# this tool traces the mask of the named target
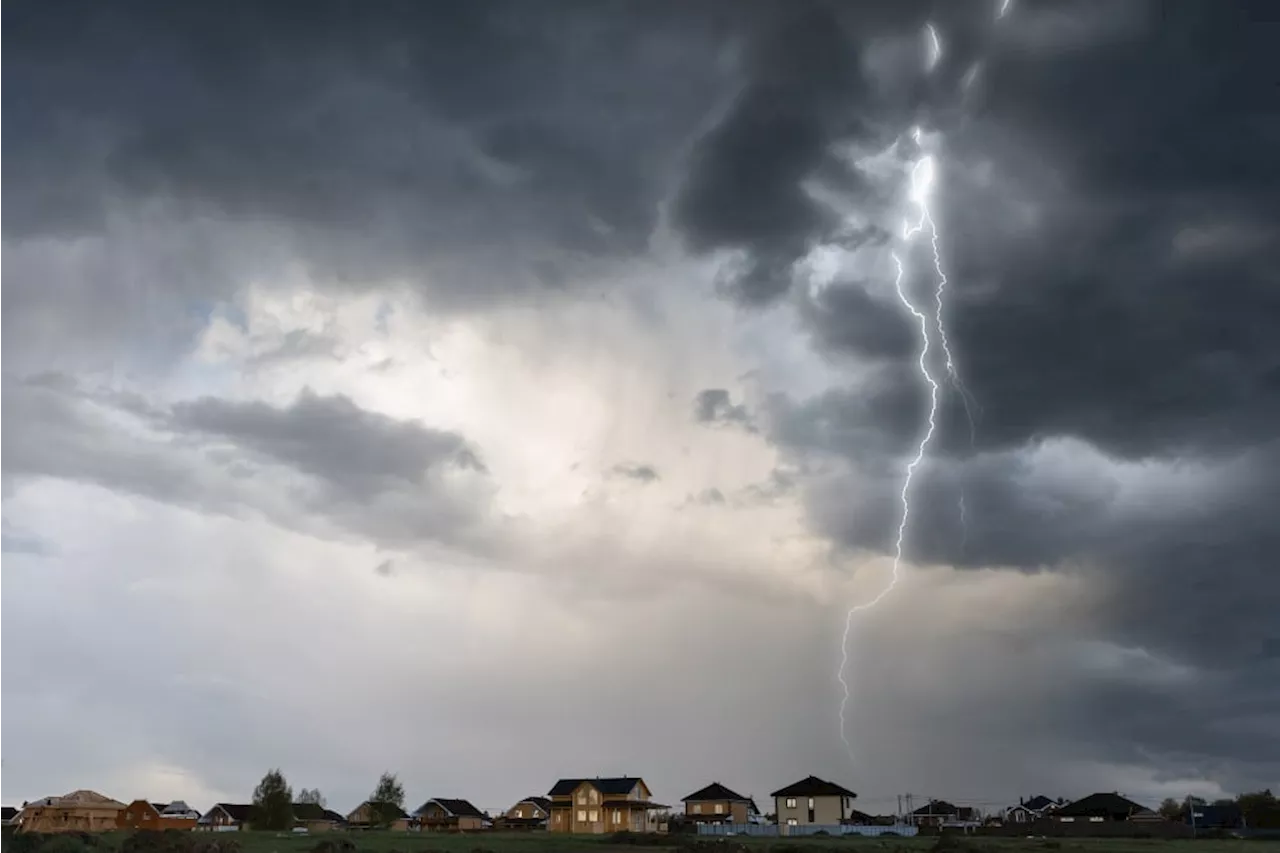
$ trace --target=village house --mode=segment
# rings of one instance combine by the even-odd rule
[[[682,801],[685,806],[684,819],[696,823],[726,823],[738,825],[748,824],[760,813],[753,800],[738,793],[716,781],[705,787],[684,797]]]
[[[495,828],[508,829],[545,829],[551,812],[551,799],[533,795],[518,802],[500,816],[495,823]]]
[[[196,821],[196,829],[202,831],[229,831],[248,830],[252,811],[252,804],[218,803],[212,807]]]
[[[465,799],[433,798],[428,800],[417,810],[413,813],[411,825],[417,825],[423,831],[472,831],[484,829],[488,820],[486,815]]]
[[[403,831],[410,828],[410,817],[402,808],[394,803],[365,801],[350,812],[346,817],[347,827],[353,829],[386,828]]]
[[[295,828],[303,828],[309,833],[315,833],[331,831],[342,827],[345,823],[343,816],[316,803],[304,802],[292,803]]]
[[[143,830],[194,830],[201,815],[181,801],[169,804],[136,799],[123,808],[118,814],[116,825],[118,829]]]
[[[1150,820],[1158,816],[1155,812],[1115,792],[1099,792],[1062,806],[1055,810],[1052,816],[1053,820],[1064,823],[1083,822],[1114,822],[1132,820]]]
[[[1045,818],[1063,804],[1062,800],[1053,800],[1041,794],[1027,799],[1020,798],[1019,804],[1006,809],[1003,816],[1003,822],[1007,824],[1019,824],[1030,823]]]
[[[120,802],[93,791],[78,790],[60,797],[47,797],[24,806],[21,817],[20,831],[45,833],[68,832],[99,832],[116,830],[119,812],[126,807]]]
[[[5,826],[16,825],[18,821],[18,817],[20,813],[20,808],[5,806],[0,808],[0,826]]]
[[[549,831],[572,833],[601,834],[623,831],[642,833],[657,831],[658,825],[649,814],[668,807],[652,801],[650,789],[640,777],[618,777],[574,778],[558,780],[548,794],[551,801]]]
[[[967,806],[957,806],[947,801],[931,799],[927,804],[914,810],[907,815],[907,822],[916,826],[940,826],[973,824],[979,822],[980,817],[977,809]]]
[[[853,809],[852,803],[857,794],[837,784],[811,776],[773,792],[771,796],[775,801],[775,811],[780,828],[813,825],[837,825],[847,821]]]

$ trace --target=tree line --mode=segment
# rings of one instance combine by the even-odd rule
[[[1205,806],[1232,806],[1237,807],[1246,826],[1253,828],[1280,828],[1280,801],[1268,788],[1262,791],[1242,794],[1235,798],[1223,798],[1210,802],[1200,797],[1189,797],[1184,800],[1169,798],[1164,799],[1157,811],[1168,820],[1186,821],[1188,817],[1188,809]]]
[[[268,771],[256,787],[253,794],[250,822],[254,828],[272,831],[284,831],[292,828],[295,820],[294,803],[310,803],[325,807],[327,802],[319,789],[301,788],[295,801],[293,790],[279,768]],[[370,805],[370,823],[375,826],[386,826],[393,822],[404,809],[405,792],[395,773],[383,772],[368,800]]]

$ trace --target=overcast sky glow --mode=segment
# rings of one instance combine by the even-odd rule
[[[1280,167],[1255,152],[1280,149],[1274,110],[1276,11],[1266,2],[785,2],[414,2],[277,4],[18,2],[4,4],[3,391],[3,802],[93,788],[120,799],[245,800],[270,766],[350,810],[392,769],[414,802],[453,795],[496,810],[570,775],[642,774],[663,803],[717,780],[756,797],[811,773],[851,786],[863,811],[890,812],[903,791],[993,808],[1029,795],[1120,790],[1140,800],[1280,787],[1280,524],[1280,217]],[[949,342],[976,407],[972,434],[961,397],[943,385],[936,438],[918,473],[901,582],[850,634],[852,760],[840,745],[836,672],[846,610],[887,584],[903,466],[916,447],[926,403],[917,372],[918,328],[895,297],[893,260],[914,163],[925,149],[938,158],[930,199],[947,258]],[[927,57],[926,21],[946,48]]]

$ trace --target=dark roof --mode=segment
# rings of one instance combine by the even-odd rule
[[[377,808],[384,819],[388,818],[393,820],[408,817],[408,815],[403,808],[394,803],[388,802],[377,802],[366,800],[358,806],[353,812],[366,805]]]
[[[1029,809],[1038,811],[1055,804],[1055,801],[1043,795],[1038,795],[1027,800],[1023,805]]]
[[[558,780],[548,793],[549,797],[569,795],[583,782],[590,782],[604,794],[627,794],[634,788],[637,783],[643,781],[638,777],[625,777],[566,778]]]
[[[936,800],[931,800],[929,803],[914,810],[911,814],[919,816],[923,816],[936,815],[940,816],[951,815],[957,815],[961,812],[960,808],[946,801]]]
[[[292,804],[293,813],[296,820],[303,821],[329,821],[342,822],[346,819],[341,815],[316,803],[300,802]]]
[[[468,801],[464,799],[432,798],[425,802],[414,814],[420,814],[433,802],[438,804],[454,816],[485,817],[483,813]]]
[[[220,808],[232,819],[239,822],[248,821],[250,818],[252,810],[252,804],[217,803],[213,808]]]
[[[724,800],[738,802],[751,802],[749,798],[742,796],[718,782],[713,783],[681,799],[686,802],[697,801],[719,801]]]
[[[876,818],[868,814],[855,809],[851,809],[849,817],[841,822],[845,824],[864,824],[869,825],[874,823]]]
[[[148,805],[149,805],[158,812],[161,812],[167,807],[168,803],[153,801],[148,801]]]
[[[525,802],[533,803],[544,811],[549,812],[551,807],[551,801],[549,798],[540,796],[530,796],[522,799],[517,804]]]
[[[1147,808],[1114,792],[1099,792],[1065,805],[1054,813],[1058,816],[1069,817],[1102,816],[1113,818],[1124,818],[1135,813],[1150,811]]]
[[[10,820],[16,816],[18,812],[17,807],[0,807],[0,820]]]
[[[807,796],[843,796],[857,798],[855,793],[835,783],[827,781],[811,775],[802,780],[787,786],[772,793],[772,797]]]

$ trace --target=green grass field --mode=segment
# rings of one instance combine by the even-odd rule
[[[421,836],[386,831],[334,836],[350,838],[361,853],[556,853],[664,853],[695,845],[694,850],[712,853],[719,847],[729,851],[744,848],[771,853],[782,851],[832,853],[831,847],[854,853],[927,853],[939,842],[936,837],[910,838],[820,838],[794,839],[733,837],[725,840],[684,836],[663,838],[671,844],[658,846],[609,843],[609,839],[539,833],[485,833]],[[1056,840],[977,838],[960,841],[953,849],[956,853],[1172,853],[1280,853],[1280,842],[1247,840],[1062,839]],[[244,853],[309,853],[325,836],[284,836],[267,833],[245,833],[239,836]]]
[[[835,853],[830,848],[840,848],[851,853],[930,853],[938,843],[937,837],[909,838],[808,838],[802,839],[734,837],[729,839],[689,836],[664,836],[645,844],[614,843],[607,838],[530,833],[408,834],[401,832],[330,833],[311,835],[246,832],[209,835],[199,832],[200,840],[235,841],[242,853],[312,853],[321,842],[349,840],[355,847],[355,853],[647,853],[705,853],[745,851],[764,853]],[[1280,841],[1241,840],[1066,839],[1016,839],[983,837],[956,840],[938,848],[940,853],[1136,853],[1280,853]],[[104,851],[118,850],[127,833],[110,833],[99,837],[99,843],[89,850]]]

